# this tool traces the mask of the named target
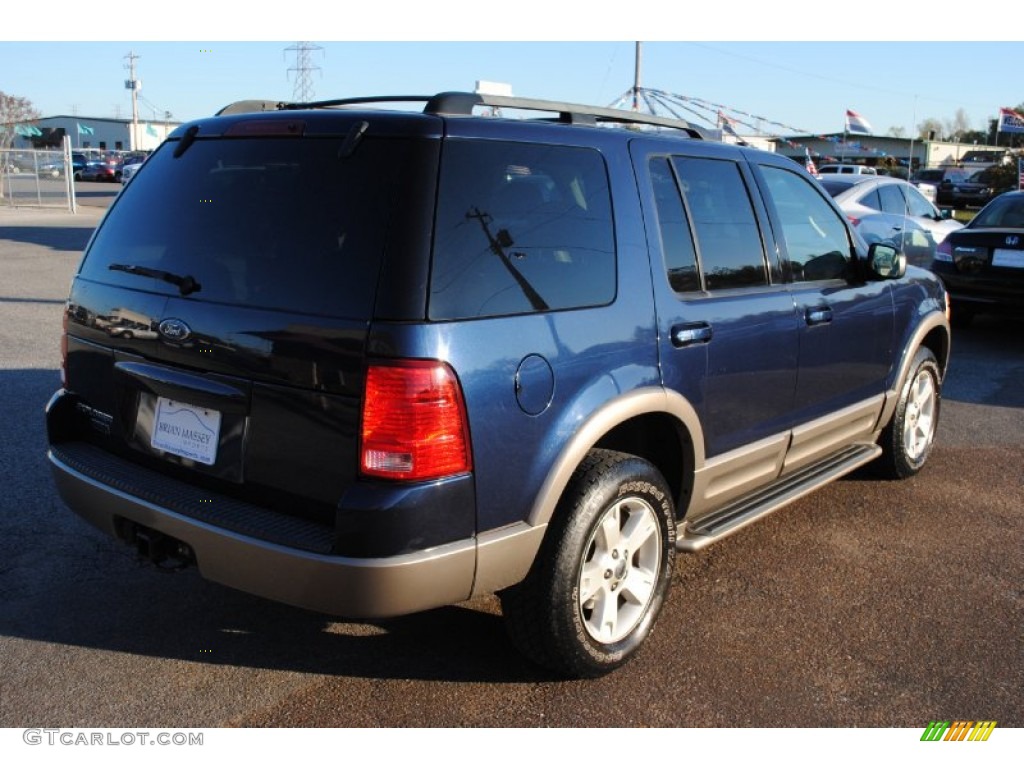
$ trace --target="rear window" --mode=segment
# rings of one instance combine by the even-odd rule
[[[449,140],[443,150],[430,289],[429,317],[438,320],[510,315],[602,305],[614,300],[616,280],[614,238],[608,181],[603,159],[597,151],[585,148],[491,141]]]
[[[853,182],[837,181],[821,181],[821,186],[828,192],[830,196],[835,197],[849,189],[855,185]]]
[[[348,158],[338,159],[341,138],[241,138],[198,140],[176,160],[172,155],[176,143],[168,144],[152,156],[112,208],[85,257],[80,275],[85,279],[171,295],[180,295],[179,286],[153,274],[161,273],[194,280],[200,288],[186,292],[190,299],[246,306],[361,319],[370,317],[396,187],[400,184],[408,141],[366,138]]]

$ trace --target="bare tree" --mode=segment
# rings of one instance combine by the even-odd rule
[[[918,124],[918,134],[920,138],[927,139],[931,138],[932,133],[935,139],[940,139],[944,137],[944,127],[942,121],[936,118],[928,118]]]
[[[13,144],[17,127],[39,119],[40,113],[35,109],[27,98],[10,95],[0,91],[0,149],[9,149]]]
[[[905,128],[902,126],[890,126],[886,135],[891,137],[898,138],[904,138],[906,134]]]
[[[945,122],[946,134],[948,137],[962,136],[971,130],[970,120],[966,112],[963,108],[958,108],[953,118]]]

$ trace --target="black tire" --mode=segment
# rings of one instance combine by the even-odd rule
[[[500,594],[508,631],[515,645],[536,663],[560,675],[571,677],[596,677],[616,669],[633,656],[651,632],[664,601],[671,579],[675,554],[675,516],[671,491],[658,470],[646,461],[630,454],[593,449],[579,466],[567,486],[532,569],[524,582]]]
[[[881,475],[892,479],[903,479],[916,474],[925,464],[933,446],[938,424],[941,401],[941,380],[938,363],[930,349],[923,347],[917,350],[907,378],[901,390],[895,412],[888,426],[884,429],[879,442],[884,452],[876,464]]]

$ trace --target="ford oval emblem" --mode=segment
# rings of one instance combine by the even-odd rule
[[[171,318],[160,321],[158,329],[162,337],[169,341],[178,342],[182,342],[190,338],[192,332],[190,328],[184,321],[174,318]]]

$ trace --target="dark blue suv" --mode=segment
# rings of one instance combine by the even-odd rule
[[[676,551],[695,551],[868,461],[893,478],[915,474],[925,462],[934,439],[950,340],[946,298],[938,280],[886,245],[865,246],[818,183],[785,157],[708,141],[681,121],[569,104],[447,92],[427,99],[423,112],[392,111],[358,99],[304,105],[244,102],[176,130],[114,204],[86,249],[67,304],[62,388],[48,405],[49,454],[59,491],[72,510],[165,568],[194,564],[211,580],[282,602],[348,617],[394,617],[498,591],[514,642],[538,663],[566,675],[599,675],[628,660],[651,630],[667,593]],[[477,107],[547,115],[533,120],[475,116]]]

